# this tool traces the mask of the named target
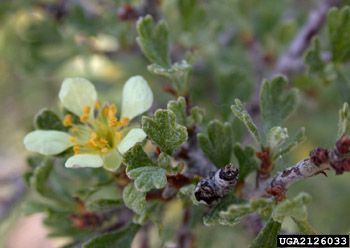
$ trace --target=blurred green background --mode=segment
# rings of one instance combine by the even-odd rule
[[[230,105],[237,96],[244,102],[249,102],[256,83],[254,75],[254,56],[250,55],[246,42],[253,38],[260,42],[259,52],[263,55],[265,65],[263,76],[269,78],[276,62],[305,22],[311,9],[322,1],[300,0],[239,0],[203,1],[153,0],[154,10],[144,8],[153,1],[85,0],[2,0],[0,4],[0,117],[0,204],[6,203],[16,191],[16,185],[9,179],[17,177],[26,170],[25,158],[28,154],[22,143],[25,133],[31,130],[33,116],[43,107],[58,109],[57,95],[61,83],[65,77],[85,77],[96,85],[101,99],[119,103],[122,86],[131,75],[141,75],[148,81],[155,95],[153,110],[164,106],[173,97],[161,91],[166,82],[150,74],[146,68],[149,63],[142,54],[136,43],[135,13],[127,12],[127,5],[143,14],[154,11],[156,17],[167,20],[169,28],[172,59],[176,61],[186,57],[187,52],[195,53],[196,59],[191,85],[191,99],[193,103],[206,109],[205,123],[215,118],[226,121],[233,121]],[[277,169],[283,169],[308,156],[309,151],[317,146],[328,147],[334,145],[337,133],[338,111],[343,103],[335,83],[327,84],[316,78],[309,77],[305,71],[289,76],[290,85],[300,89],[299,108],[286,123],[291,134],[304,125],[308,140],[289,156],[277,165]],[[290,197],[304,190],[312,195],[313,201],[309,208],[309,221],[320,234],[341,234],[350,233],[350,216],[348,212],[350,201],[350,174],[335,176],[331,171],[327,177],[320,175],[297,183],[287,192]],[[25,193],[0,222],[0,245],[16,248],[28,238],[44,240],[45,230],[40,224],[40,217],[24,218],[21,214],[22,201],[31,197],[31,193]],[[245,234],[241,226],[231,227],[218,226],[209,228],[203,226],[194,228],[198,247],[217,247],[220,240],[220,247],[246,247],[253,237]],[[169,239],[176,228],[181,215],[179,202],[173,202],[164,218]],[[58,247],[64,240],[51,242],[43,241],[27,247]],[[322,46],[327,50],[327,30],[323,28],[320,34]],[[295,233],[296,227],[287,220],[283,229]],[[244,129],[237,127],[236,137],[244,135]],[[153,243],[158,243],[154,234]]]

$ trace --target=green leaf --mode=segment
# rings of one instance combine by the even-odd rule
[[[169,171],[173,170],[172,165],[172,160],[171,156],[170,156],[167,154],[163,152],[161,152],[158,157],[157,163],[158,161],[158,166],[168,171]]]
[[[339,115],[338,132],[338,138],[342,137],[345,134],[349,134],[350,126],[349,122],[350,118],[349,106],[348,103],[345,102],[341,110],[339,110]]]
[[[266,80],[265,79],[261,87],[260,99],[260,103],[262,115],[263,123],[264,130],[267,135],[270,129],[276,126],[281,126],[287,117],[295,110],[297,103],[297,89],[291,89],[285,92],[287,84],[287,79],[281,76],[277,76],[270,81]]]
[[[184,127],[176,123],[176,116],[172,111],[168,110],[156,110],[154,118],[144,116],[142,119],[142,127],[145,132],[151,140],[152,140],[159,146],[160,150],[172,156],[173,151],[179,146],[187,140],[187,129]]]
[[[204,114],[205,113],[204,109],[200,108],[196,106],[192,108],[191,107],[190,115],[187,119],[187,125],[188,127],[192,127],[197,124],[201,124],[203,120]]]
[[[186,101],[184,97],[180,96],[176,101],[173,100],[168,102],[167,107],[170,110],[176,115],[176,122],[181,125],[183,126],[187,126],[187,122],[186,107]]]
[[[245,178],[252,172],[258,169],[258,165],[255,158],[255,151],[252,147],[248,146],[244,149],[238,144],[236,145],[235,145],[233,150],[239,164],[239,181],[244,181]]]
[[[110,210],[114,209],[118,207],[123,206],[123,202],[120,198],[120,200],[104,199],[98,199],[93,201],[92,201],[87,204],[86,205],[87,210],[90,212],[98,212]]]
[[[224,198],[216,205],[212,208],[208,214],[203,217],[204,224],[207,226],[211,226],[215,224],[216,223],[218,223],[222,225],[226,225],[233,226],[239,223],[241,219],[239,218],[228,218],[222,217],[220,216],[220,212],[226,210],[230,204],[234,203],[238,204],[241,203],[245,203],[246,201],[241,199],[237,199],[234,195],[230,194]]]
[[[52,111],[45,108],[46,109],[43,109],[36,114],[34,118],[34,125],[36,129],[47,130],[67,131],[69,129],[63,125],[62,122],[58,116]]]
[[[292,199],[288,199],[278,204],[274,210],[271,216],[275,221],[282,223],[283,220],[285,216],[290,216],[296,219],[301,221],[305,221],[307,218],[307,209],[306,205],[310,204],[311,202],[311,196],[308,194],[303,192],[299,194],[299,195]]]
[[[269,215],[272,211],[276,204],[275,200],[271,198],[267,199],[265,198],[255,198],[248,203],[242,204],[234,204],[230,205],[226,211],[222,211],[220,212],[220,216],[226,218],[241,218],[252,213],[257,212],[264,215]]]
[[[126,248],[131,247],[132,242],[135,236],[142,226],[138,224],[132,223],[131,223],[114,232],[107,233],[91,239],[86,243],[83,246],[83,248]]]
[[[183,96],[187,94],[188,93],[189,83],[192,73],[192,65],[187,62],[188,61],[182,60],[181,62],[177,62],[172,65],[171,68],[165,67],[158,64],[152,64],[147,67],[148,71],[149,71],[153,74],[160,76],[169,80],[174,88],[178,95],[182,95]]]
[[[161,21],[156,24],[154,22],[152,16],[148,15],[139,19],[137,23],[137,28],[139,36],[137,37],[137,41],[140,47],[147,58],[154,63],[160,66],[169,69],[171,64],[168,48],[168,29],[166,23],[163,21]]]
[[[318,234],[311,226],[308,222],[309,221],[304,220],[304,221],[299,220],[292,217],[293,220],[297,225],[299,229],[299,233],[303,235],[316,235]]]
[[[261,230],[259,234],[255,239],[250,246],[250,248],[268,248],[277,247],[277,235],[279,235],[281,228],[281,223],[279,222],[274,221],[271,217],[265,226],[262,230]]]
[[[313,44],[311,49],[307,51],[306,55],[305,56],[305,63],[308,69],[308,73],[314,75],[320,75],[322,79],[324,75],[323,75],[325,68],[326,65],[321,56],[320,46],[318,37],[315,37],[313,40]]]
[[[272,155],[272,161],[274,161],[283,156],[287,154],[293,150],[300,144],[306,140],[305,132],[305,128],[302,127],[300,130],[293,139],[290,139],[281,145],[279,149],[275,151]]]
[[[173,112],[176,116],[176,122],[181,125],[188,127],[192,127],[196,124],[200,124],[202,121],[204,113],[204,110],[198,107],[194,107],[192,108],[189,116],[187,116],[186,111],[186,101],[184,97],[180,96],[177,100],[178,101],[169,101],[167,108]]]
[[[144,192],[146,192],[150,190],[154,187],[159,189],[165,187],[167,180],[166,175],[166,171],[164,168],[160,167],[151,160],[144,151],[140,144],[137,144],[124,154],[124,158],[123,163],[127,166],[126,173],[130,178],[135,179],[134,183],[137,190]],[[163,154],[161,159],[163,164],[166,162]]]
[[[332,60],[338,62],[344,62],[349,59],[350,55],[350,9],[347,5],[340,10],[336,8],[332,8],[328,13],[327,21],[330,38],[331,47],[332,51]]]
[[[136,215],[133,220],[134,222],[139,224],[142,225],[146,224],[149,219],[153,221],[157,226],[158,228],[159,235],[160,237],[163,229],[163,226],[161,222],[162,209],[162,205],[160,202],[156,201],[147,201],[146,208],[145,212],[141,215]]]
[[[189,202],[195,205],[197,205],[199,204],[195,197],[194,193],[196,186],[195,184],[192,184],[188,185],[181,187],[177,194],[177,197],[183,202]]]
[[[340,95],[342,100],[348,102],[350,101],[350,79],[348,73],[348,68],[346,67],[344,68],[337,68],[336,71],[337,78],[336,79],[336,83],[338,88],[339,94]]]
[[[123,193],[123,200],[126,206],[131,209],[136,213],[138,214],[142,214],[145,212],[146,208],[146,197],[145,199],[146,193],[138,191],[134,186],[132,183],[130,183],[124,188]]]
[[[43,163],[34,170],[33,175],[31,178],[31,186],[37,193],[43,197],[52,201],[61,207],[68,207],[67,203],[63,201],[62,197],[59,196],[52,188],[49,184],[49,178],[51,173],[53,169],[53,160],[48,158],[43,162]]]
[[[201,148],[208,158],[219,168],[229,164],[231,156],[232,144],[232,140],[231,125],[228,123],[222,123],[218,120],[214,120],[209,123],[207,127],[208,137],[202,134],[197,135],[198,142]]]
[[[267,144],[269,148],[270,152],[274,152],[277,148],[289,138],[287,128],[282,128],[278,126],[270,129],[269,134],[268,132]]]
[[[235,99],[235,105],[232,105],[231,108],[236,117],[238,117],[246,126],[249,131],[255,139],[257,143],[263,146],[259,132],[257,128],[252,119],[248,113],[244,108],[240,100],[239,99]]]

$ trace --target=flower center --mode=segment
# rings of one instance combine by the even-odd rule
[[[80,116],[80,123],[78,124],[73,123],[73,117],[70,113],[66,115],[63,121],[64,126],[71,126],[70,131],[72,135],[70,141],[75,144],[73,147],[74,154],[87,153],[98,153],[103,154],[108,153],[111,149],[115,149],[123,138],[123,134],[127,131],[127,127],[130,121],[128,117],[121,117],[120,122],[116,116],[118,111],[116,106],[113,104],[109,106],[102,106],[100,101],[97,101],[95,105],[94,115],[91,119],[91,106],[84,106],[83,111],[83,115]]]

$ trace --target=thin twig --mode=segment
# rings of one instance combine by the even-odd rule
[[[176,248],[192,248],[193,246],[192,241],[193,237],[191,233],[190,221],[191,219],[191,208],[189,207],[185,207],[184,209],[182,222],[180,227],[177,233],[177,244]]]
[[[273,75],[280,74],[284,74],[288,75],[296,71],[300,71],[300,67],[303,66],[302,58],[305,51],[309,45],[312,38],[322,28],[326,18],[328,12],[330,8],[339,4],[341,2],[338,0],[325,0],[318,5],[315,9],[310,12],[309,16],[307,21],[291,43],[291,44],[287,52],[282,55],[276,64]]]

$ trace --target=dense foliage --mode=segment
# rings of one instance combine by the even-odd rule
[[[15,80],[16,84],[36,82],[28,94],[41,96],[35,100],[35,108],[50,100],[50,108],[41,109],[34,117],[34,125],[24,138],[24,145],[31,153],[27,160],[29,168],[22,178],[36,195],[26,202],[23,211],[27,214],[45,212],[44,224],[50,229],[49,237],[66,237],[70,240],[65,247],[129,247],[140,244],[145,247],[241,247],[250,241],[250,247],[276,247],[276,237],[286,225],[295,225],[293,230],[303,234],[316,234],[308,221],[307,208],[313,199],[307,189],[296,188],[287,198],[287,191],[294,182],[327,173],[340,175],[350,171],[350,114],[348,104],[350,97],[349,63],[350,55],[350,9],[345,1],[304,1],[297,7],[295,1],[208,1],[186,0],[146,1],[134,1],[42,1],[7,3],[0,7],[1,17],[0,49],[4,55],[0,60],[3,81]],[[233,245],[220,238],[221,226],[225,226],[225,233],[241,228],[248,238]],[[309,127],[316,143],[301,148],[307,156],[299,158],[294,151],[305,141]],[[319,116],[329,114],[334,121],[324,122],[320,118],[311,123],[305,105]],[[216,234],[212,246],[198,231]],[[170,217],[179,208],[183,214],[179,221]],[[332,210],[317,211],[319,216],[332,215]],[[49,95],[41,89],[41,85],[50,85]],[[6,50],[18,49],[19,59]],[[340,232],[348,232],[350,227],[345,225]],[[53,95],[58,95],[59,103],[52,101]],[[319,125],[324,125],[328,131],[320,131]],[[10,86],[6,91],[14,91],[17,86]],[[315,147],[329,145],[329,149]]]

